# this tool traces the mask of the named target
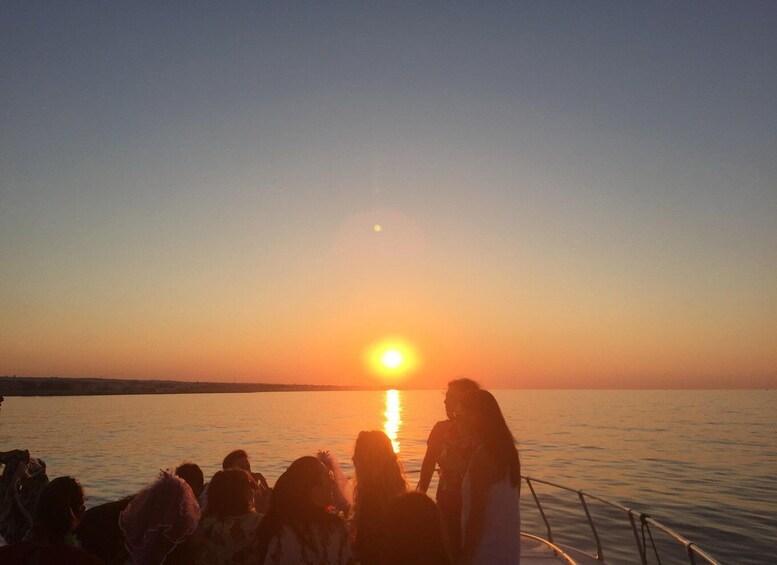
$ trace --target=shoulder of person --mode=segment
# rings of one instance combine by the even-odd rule
[[[451,430],[452,426],[452,422],[449,420],[444,420],[442,421],[438,421],[433,427],[430,433],[430,438],[442,436],[446,434]]]

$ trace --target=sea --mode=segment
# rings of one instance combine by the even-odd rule
[[[493,391],[517,440],[524,476],[569,487],[568,491],[536,481],[532,484],[549,524],[554,541],[596,553],[597,543],[577,491],[583,491],[606,563],[640,563],[638,544],[644,544],[649,563],[679,563],[690,563],[685,547],[657,527],[643,528],[637,516],[635,537],[627,512],[598,500],[605,499],[645,514],[688,539],[722,563],[748,564],[777,563],[777,390],[742,391],[497,390]],[[429,432],[436,421],[444,419],[443,391],[385,391],[274,392],[221,394],[45,397],[7,397],[0,410],[0,450],[25,449],[46,462],[49,476],[71,475],[83,482],[90,507],[131,494],[153,481],[160,471],[190,460],[201,465],[207,478],[220,469],[222,459],[231,449],[244,448],[250,455],[253,469],[262,472],[272,484],[294,458],[327,450],[336,456],[347,475],[352,474],[351,454],[359,430],[384,430],[391,436],[412,488],[416,484]],[[523,530],[545,537],[549,534],[531,491],[524,482],[521,497]]]

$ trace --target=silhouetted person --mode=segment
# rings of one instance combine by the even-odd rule
[[[249,561],[252,555],[256,560],[257,544],[257,531],[262,515],[255,512],[254,499],[256,484],[252,476],[247,472],[238,468],[229,468],[215,474],[209,484],[207,505],[197,532],[197,545],[196,562],[206,565],[224,565]]]
[[[78,547],[78,543],[73,534],[86,509],[83,489],[76,479],[68,476],[55,478],[44,488],[39,500],[33,523],[33,527],[26,540],[0,548],[0,562],[4,565],[25,565],[35,563],[43,564],[80,565],[94,565],[104,563],[98,558],[89,554]]]
[[[204,488],[204,476],[202,470],[197,464],[190,462],[186,462],[178,466],[175,470],[175,475],[180,477],[189,484],[196,498],[199,498]]]
[[[520,564],[520,514],[519,503],[521,479],[519,457],[514,438],[507,425],[496,400],[490,392],[480,390],[465,397],[462,402],[459,417],[464,431],[476,439],[479,445],[473,454],[463,482],[462,537],[462,563],[470,565],[490,565],[494,564],[515,565]]]
[[[462,504],[461,491],[463,479],[471,456],[476,447],[475,442],[463,434],[457,418],[457,413],[461,405],[462,398],[466,395],[479,390],[479,385],[471,379],[463,378],[449,381],[444,403],[447,419],[436,423],[431,432],[427,441],[427,449],[422,463],[418,489],[422,494],[427,492],[435,467],[439,464],[439,479],[436,494],[436,498],[447,534],[451,551],[457,558],[461,545],[461,514]]]
[[[5,452],[0,452],[0,463],[4,466],[0,481],[0,534],[7,543],[14,543],[22,540],[32,527],[32,521],[42,493],[49,481],[46,472],[46,465],[44,461],[35,457],[31,457],[28,450],[12,450]]]
[[[254,499],[256,511],[263,514],[267,511],[271,490],[265,478],[261,473],[252,471],[249,457],[245,450],[239,449],[231,452],[225,457],[222,463],[222,470],[232,469],[234,468],[246,471],[254,480]],[[206,484],[203,489],[199,497],[200,503],[204,512],[207,509],[209,484]]]
[[[452,565],[453,561],[447,546],[447,541],[440,512],[435,502],[426,495],[418,492],[409,492],[396,497],[388,507],[386,525],[386,545],[382,555],[382,565],[402,564],[407,565]]]
[[[401,465],[394,451],[390,440],[383,431],[361,431],[358,436],[354,448],[353,461],[356,479],[353,526],[355,536],[354,549],[362,565],[372,565],[380,563],[380,556],[385,544],[386,515],[389,504],[398,496],[406,491],[407,487]]]
[[[129,504],[134,496],[129,496],[119,500],[102,504],[86,510],[83,518],[75,531],[77,537],[83,549],[105,561],[108,565],[117,564],[124,564],[129,556],[124,547],[124,535],[119,526],[119,515]]]
[[[185,555],[189,546],[188,539],[195,531],[200,517],[200,509],[192,490],[184,480],[168,472],[163,472],[161,476],[149,486],[140,491],[120,514],[119,525],[125,536],[125,547],[130,557],[129,563],[137,565],[153,565],[191,562],[190,558]]]
[[[271,498],[268,513],[259,526],[259,562],[265,565],[296,565],[302,563],[325,563],[329,565],[347,565],[353,561],[347,528],[343,520],[326,510],[332,505],[333,485],[332,472],[315,457],[307,456],[294,461],[276,482]]]
[[[261,473],[252,471],[249,457],[246,451],[241,449],[239,449],[229,453],[224,459],[222,463],[222,469],[238,468],[248,472],[264,489],[269,490],[269,486],[265,478]]]

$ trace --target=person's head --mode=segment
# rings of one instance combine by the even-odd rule
[[[239,468],[228,468],[215,474],[209,483],[206,513],[208,515],[214,515],[219,519],[224,519],[231,516],[239,516],[254,510],[254,500],[255,482],[249,473]]]
[[[33,528],[36,536],[41,536],[55,541],[73,532],[83,517],[86,510],[84,492],[82,487],[76,479],[68,476],[62,476],[54,479],[46,485],[41,494],[35,514]]]
[[[139,492],[119,515],[119,525],[125,536],[125,546],[133,562],[139,564],[161,564],[172,550],[194,532],[199,522],[200,512],[199,506],[191,488],[183,479],[168,472],[163,472],[157,480]]]
[[[175,470],[175,474],[184,480],[191,488],[196,498],[199,497],[204,487],[204,478],[202,470],[197,464],[191,462],[187,462],[178,466]]]
[[[124,535],[119,526],[119,515],[129,504],[134,496],[129,496],[119,500],[97,505],[87,510],[75,533],[83,549],[95,555],[107,563],[113,563],[117,561],[117,557],[122,554],[122,549],[124,545]]]
[[[286,527],[290,528],[300,544],[317,556],[320,547],[326,547],[326,542],[316,541],[323,531],[312,527],[314,524],[323,527],[325,531],[335,526],[344,527],[342,520],[326,511],[332,503],[333,482],[331,472],[317,457],[306,456],[295,460],[277,480],[272,491],[267,514],[259,526],[257,537],[259,562],[263,562],[271,540]]]
[[[503,416],[496,400],[490,392],[484,390],[480,390],[462,397],[458,412],[461,424],[468,433],[479,440],[493,433],[501,433],[506,426]]]
[[[238,468],[250,473],[251,471],[250,461],[247,452],[241,449],[230,452],[224,459],[222,465],[222,469],[225,470],[233,468]]]
[[[305,456],[294,461],[277,480],[270,499],[270,511],[280,513],[296,520],[304,520],[310,513],[311,508],[325,509],[332,504],[332,493],[333,485],[331,473],[327,467],[316,458],[311,456]]]
[[[465,432],[479,441],[498,463],[509,466],[512,484],[516,486],[520,484],[520,465],[514,437],[508,427],[497,401],[489,391],[480,390],[463,397],[459,413],[459,418]]]
[[[474,380],[467,378],[458,378],[460,379],[451,380],[448,384],[444,402],[445,406],[446,414],[449,419],[454,419],[460,407],[463,397],[476,391],[480,390],[479,384]]]
[[[355,499],[355,513],[357,522],[363,519],[366,508],[369,507],[368,513],[382,513],[390,499],[406,491],[407,487],[401,465],[394,451],[390,440],[383,431],[361,431],[358,436],[354,447],[353,462],[356,476]]]
[[[403,494],[391,501],[387,512],[386,531],[386,563],[402,563],[408,565],[440,565],[452,563],[439,509],[433,500],[423,493],[413,491]]]
[[[356,482],[389,473],[403,474],[391,441],[383,431],[361,431],[356,440],[352,459],[357,478]]]

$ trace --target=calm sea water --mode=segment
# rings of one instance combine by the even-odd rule
[[[777,391],[494,391],[518,441],[524,474],[579,488],[645,512],[696,543],[724,563],[777,563]],[[218,470],[223,456],[232,449],[244,448],[251,454],[254,468],[264,473],[272,483],[294,458],[325,448],[333,452],[349,474],[353,442],[359,430],[384,429],[393,434],[411,484],[415,484],[427,436],[434,422],[443,418],[443,391],[376,392],[369,391],[44,398],[7,398],[0,413],[0,450],[27,449],[47,462],[50,477],[70,474],[80,479],[86,488],[90,506],[130,494],[153,480],[158,470],[189,460],[199,463],[208,477]],[[595,545],[576,495],[537,487],[557,541],[594,551]],[[626,516],[596,502],[591,509],[609,562],[632,563],[639,561]],[[524,529],[543,535],[545,531],[526,487],[522,494]],[[688,563],[682,548],[653,533],[664,563]]]

